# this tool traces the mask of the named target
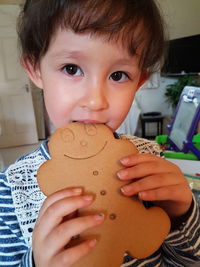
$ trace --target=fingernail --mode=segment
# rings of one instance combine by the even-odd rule
[[[74,188],[72,189],[73,193],[77,194],[81,194],[82,192],[82,188]]]
[[[146,197],[147,193],[146,195],[146,192],[139,192],[138,195],[140,199],[141,197],[141,199]]]
[[[96,245],[97,241],[98,240],[94,239],[89,241],[89,245],[90,247],[94,247]]]
[[[99,221],[100,221],[104,220],[104,216],[105,217],[103,213],[101,213],[96,215],[95,214],[95,219]]]
[[[121,163],[125,165],[129,163],[130,162],[129,158],[125,157],[127,158],[122,158],[120,161]]]
[[[127,175],[127,171],[126,170],[122,170],[118,172],[117,175],[120,179],[124,179]]]
[[[129,186],[125,186],[121,188],[122,193],[126,193],[130,191],[129,188]]]
[[[93,196],[91,195],[85,195],[84,194],[83,199],[87,201],[91,201],[93,198]]]

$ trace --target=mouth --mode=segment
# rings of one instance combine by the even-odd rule
[[[107,141],[106,141],[103,146],[99,151],[94,154],[87,157],[82,158],[78,157],[73,157],[66,154],[64,154],[64,156],[70,158],[70,159],[83,160],[91,158],[96,156],[104,150],[107,144]]]
[[[102,124],[106,125],[107,124],[96,120],[86,119],[84,120],[72,120],[73,124],[75,122],[80,122],[88,124]]]

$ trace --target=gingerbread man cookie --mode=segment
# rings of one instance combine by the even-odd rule
[[[112,132],[107,126],[100,124],[71,123],[66,126],[56,130],[51,137],[48,145],[51,157],[51,160],[46,161],[38,170],[38,184],[45,195],[49,195],[61,189],[69,187],[82,187],[85,192],[93,193],[95,197],[94,203],[89,207],[79,210],[79,216],[100,213],[105,213],[105,220],[103,225],[88,230],[80,235],[78,239],[72,241],[71,245],[80,243],[83,240],[90,238],[97,238],[98,242],[93,251],[73,266],[80,267],[118,267],[122,262],[124,252],[127,251],[134,257],[139,259],[150,256],[159,248],[170,230],[170,221],[168,216],[161,208],[157,207],[145,208],[143,204],[136,196],[132,197],[123,196],[120,192],[121,186],[127,182],[120,181],[116,175],[117,171],[123,168],[119,161],[122,157],[137,153],[137,150],[133,143],[127,140],[115,139]]]

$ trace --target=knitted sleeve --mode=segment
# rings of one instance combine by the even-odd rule
[[[17,266],[32,267],[32,249],[27,247],[22,236],[22,235],[17,218],[15,214],[15,210],[12,199],[11,190],[7,183],[6,177],[4,173],[0,173],[0,266],[13,266],[11,267]]]

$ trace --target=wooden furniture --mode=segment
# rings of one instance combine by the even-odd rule
[[[146,113],[143,113],[141,116],[142,135],[143,138],[154,138],[158,135],[161,135],[163,132],[163,120],[164,116],[159,112],[150,112]],[[157,134],[153,135],[148,135],[146,132],[146,124],[150,124],[148,123],[156,123],[157,125]]]

